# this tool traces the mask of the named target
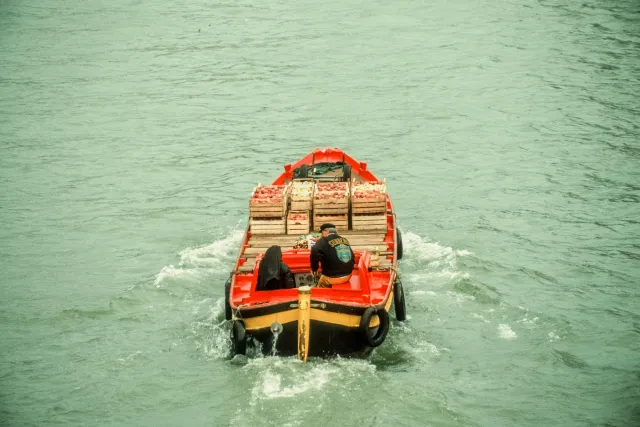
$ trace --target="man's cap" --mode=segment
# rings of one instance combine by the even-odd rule
[[[326,223],[321,225],[320,230],[321,232],[327,229],[336,229],[336,226],[330,223]]]

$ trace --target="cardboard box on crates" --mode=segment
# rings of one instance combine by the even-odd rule
[[[287,234],[296,234],[300,235],[309,233],[310,227],[310,216],[309,211],[289,211],[287,218]]]

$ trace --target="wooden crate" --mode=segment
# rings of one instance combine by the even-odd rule
[[[250,218],[250,232],[253,234],[285,234],[286,228],[286,217],[272,218],[274,217],[264,217],[262,218]]]
[[[313,181],[306,181],[294,181],[291,187],[290,196],[290,210],[295,211],[310,211],[313,207],[313,195],[315,186]]]
[[[351,209],[353,214],[378,213],[386,213],[387,206],[385,197],[380,199],[366,199],[356,200],[352,199],[351,205]]]
[[[301,235],[302,234],[308,234],[310,230],[310,213],[307,209],[307,211],[290,211],[287,217],[287,234]]]
[[[314,211],[313,220],[313,227],[314,231],[319,231],[321,225],[325,223],[330,223],[335,225],[337,229],[338,233],[348,231],[348,214],[319,214]]]
[[[281,218],[285,216],[288,202],[289,185],[276,186],[272,185],[258,185],[253,191],[250,198],[250,217],[255,218],[266,218],[270,217]],[[271,193],[275,196],[271,199],[258,198],[258,193],[267,191]]]
[[[372,214],[352,214],[351,221],[352,219],[352,230],[360,230],[364,231],[377,230],[387,230],[387,217],[386,213],[374,213]]]
[[[376,213],[385,213],[387,208],[386,181],[382,181],[380,182],[352,182],[351,189],[351,209],[353,214]],[[363,195],[366,194],[366,197],[358,197],[359,195]]]
[[[313,206],[314,214],[347,214],[349,210],[349,182],[331,182],[329,183],[316,183],[314,193]]]

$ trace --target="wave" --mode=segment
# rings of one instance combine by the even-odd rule
[[[155,276],[154,285],[159,288],[166,279],[180,279],[195,280],[215,269],[230,269],[235,257],[238,246],[242,239],[243,231],[239,230],[235,230],[229,235],[224,238],[213,242],[207,245],[193,248],[189,247],[179,252],[180,260],[177,267],[171,265],[163,267],[159,273]]]

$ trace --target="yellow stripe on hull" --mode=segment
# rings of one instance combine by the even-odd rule
[[[284,324],[298,321],[298,308],[289,310],[250,318],[237,318],[243,320],[247,331],[263,329],[271,327],[272,323],[277,322]],[[358,328],[360,324],[361,316],[343,313],[337,313],[315,308],[311,308],[310,315],[311,320],[343,326],[349,328]],[[379,319],[377,315],[371,317],[370,328],[379,326]],[[385,305],[385,310],[389,311],[393,299],[389,297]]]

